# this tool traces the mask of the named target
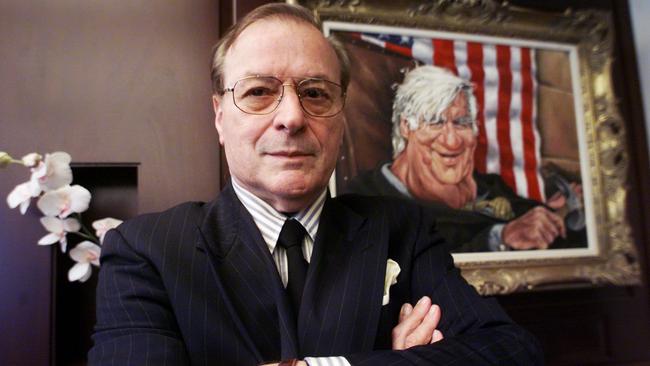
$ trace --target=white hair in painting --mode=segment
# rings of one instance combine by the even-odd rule
[[[402,119],[407,120],[410,131],[418,128],[420,123],[438,120],[443,112],[448,108],[459,93],[464,93],[467,98],[469,113],[474,121],[472,127],[474,134],[479,133],[475,121],[477,110],[476,100],[473,94],[471,83],[455,75],[447,69],[430,65],[418,66],[405,74],[404,81],[397,88],[393,104],[392,122],[393,126],[392,137],[393,157],[399,155],[405,147],[406,143],[400,132],[400,123]]]

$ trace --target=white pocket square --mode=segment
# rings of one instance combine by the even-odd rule
[[[391,259],[388,259],[387,262],[385,279],[384,284],[384,289],[382,301],[382,306],[388,304],[390,300],[390,296],[389,294],[391,286],[397,282],[397,278],[401,270],[397,262]]]

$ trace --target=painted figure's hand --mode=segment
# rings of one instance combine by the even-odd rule
[[[550,197],[546,201],[546,205],[552,208],[556,211],[562,209],[566,205],[567,197],[560,191],[556,192]],[[569,185],[573,195],[575,196],[577,200],[582,201],[583,196],[583,192],[582,185],[574,182]]]
[[[392,335],[392,350],[403,350],[414,346],[434,343],[443,339],[443,334],[437,328],[441,315],[440,306],[432,304],[430,298],[425,296],[420,299],[415,307],[407,303],[403,305],[400,312],[398,325],[393,328]]]
[[[566,202],[566,198],[563,193],[559,191],[557,192],[556,192],[550,197],[545,201],[546,205],[554,209],[555,210],[557,210],[565,206]]]
[[[559,236],[566,237],[566,231],[564,221],[560,216],[541,206],[537,206],[520,217],[507,223],[502,232],[502,239],[505,244],[511,248],[518,250],[535,249],[547,249],[554,240]]]

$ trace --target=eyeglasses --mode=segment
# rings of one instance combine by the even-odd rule
[[[423,122],[426,127],[436,131],[442,130],[442,129],[448,121],[455,130],[467,130],[472,128],[474,124],[474,120],[471,117],[467,116],[451,120],[446,120],[441,118],[436,120],[426,121]]]
[[[301,106],[306,114],[316,117],[330,117],[339,113],[343,108],[345,101],[345,93],[341,85],[324,79],[312,78],[303,79],[296,84],[286,84],[277,78],[270,76],[250,76],[237,81],[232,88],[227,88],[221,93],[232,92],[234,104],[237,108],[246,113],[260,115],[269,114],[277,108],[283,98],[285,86],[294,86]]]

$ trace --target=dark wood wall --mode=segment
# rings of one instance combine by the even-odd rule
[[[47,152],[65,149],[78,164],[74,172],[93,192],[101,212],[88,213],[91,218],[105,215],[128,216],[136,213],[161,209],[186,200],[209,200],[216,194],[226,174],[212,123],[208,70],[210,47],[232,22],[268,0],[225,0],[117,1],[41,0],[27,2],[0,0],[0,81],[0,149],[17,156],[33,151]],[[498,297],[513,318],[537,335],[543,344],[549,365],[650,365],[650,308],[647,269],[649,261],[650,221],[646,207],[650,206],[650,178],[644,121],[627,2],[618,0],[562,1],[515,0],[510,2],[545,10],[563,11],[567,6],[601,8],[612,12],[617,30],[614,71],[616,90],[626,125],[630,157],[629,186],[629,215],[643,267],[644,281],[641,287],[607,287],[558,290]],[[35,245],[45,233],[38,222],[38,212],[32,209],[24,216],[0,204],[0,365],[82,364],[62,339],[60,329],[70,317],[61,308],[75,306],[72,302],[92,290],[92,284],[65,286],[60,267],[67,265],[55,251]],[[0,196],[9,192],[13,186],[28,179],[26,170],[16,166],[0,172]],[[75,339],[82,348],[88,339]],[[106,174],[120,179],[102,178]]]

